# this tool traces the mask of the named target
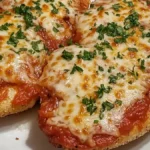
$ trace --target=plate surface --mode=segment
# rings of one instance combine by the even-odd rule
[[[3,118],[0,119],[0,150],[63,150],[61,149],[54,148],[51,144],[50,145],[47,138],[41,131],[38,126],[37,115],[37,113],[38,107],[35,107],[35,108],[25,112],[15,115],[10,116]],[[139,139],[125,146],[115,149],[116,150],[150,150],[150,134],[146,134],[146,135]]]

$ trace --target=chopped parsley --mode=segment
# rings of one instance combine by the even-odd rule
[[[140,69],[144,71],[146,67],[145,66],[145,60],[144,59],[140,61]]]
[[[94,124],[98,124],[99,122],[99,120],[94,120]]]
[[[129,7],[133,7],[134,5],[132,1],[130,1],[124,0],[123,2],[127,4],[128,4]]]
[[[40,39],[39,41],[33,41],[31,42],[32,48],[32,49],[35,51],[31,53],[37,52],[40,52],[39,44],[41,43]]]
[[[55,27],[53,27],[53,31],[56,33],[60,31]]]
[[[107,56],[105,52],[103,52],[99,54],[102,55],[102,59],[105,60],[107,59]]]
[[[39,25],[37,25],[36,27],[35,25],[34,31],[37,32],[41,30],[43,28]]]
[[[135,11],[133,13],[132,11],[132,15],[131,13],[127,18],[125,18],[124,24],[124,28],[125,30],[129,30],[131,28],[139,26],[139,20],[138,22],[139,18],[139,14]]]
[[[83,98],[82,100],[82,104],[84,104],[86,106],[87,112],[91,113],[89,114],[91,115],[97,110],[97,106],[95,105],[96,101],[94,99],[90,98]]]
[[[27,48],[19,48],[19,51],[10,50],[17,54],[19,54],[23,51],[27,51]]]
[[[58,14],[59,10],[56,8],[54,4],[51,4],[51,5],[53,9],[52,8],[51,13],[56,14]]]
[[[123,54],[120,54],[120,52],[117,53],[117,58],[122,59],[123,59]]]
[[[73,44],[73,40],[71,39],[70,38],[67,42],[67,45],[72,45]]]
[[[115,67],[114,66],[110,66],[108,69],[108,72],[111,73],[114,68],[115,70]]]
[[[89,61],[93,59],[96,55],[96,51],[95,50],[92,52],[91,52],[84,50],[83,54],[81,51],[77,56],[78,59],[88,60]]]
[[[83,72],[83,69],[75,64],[74,65],[72,71],[71,70],[70,74],[74,74],[76,71],[81,72],[79,73]]]
[[[132,70],[127,71],[129,72],[130,75],[131,73],[132,77],[133,75],[135,79],[138,79],[138,72],[135,71],[135,66],[133,66]]]
[[[111,93],[109,92],[113,89],[109,86],[107,87],[103,86],[105,85],[103,84],[102,83],[98,89],[98,91],[96,91],[96,93],[98,97],[98,98],[102,98],[105,92],[106,93]]]
[[[104,117],[103,111],[104,112],[105,111],[103,107],[100,109],[99,118],[101,121]]]
[[[60,7],[64,7],[65,8],[67,13],[69,14],[70,12],[68,8],[61,2],[59,2],[60,6]]]
[[[26,4],[22,4],[18,7],[14,7],[14,10],[16,14],[22,15],[26,24],[26,28],[32,27],[34,25],[33,22],[34,16],[32,15],[31,8],[25,5]]]
[[[108,41],[104,41],[105,42],[101,42],[99,45],[98,43],[94,46],[98,52],[99,55],[101,55],[103,60],[106,60],[107,58],[107,56],[105,50],[107,48],[113,50],[109,42]]]
[[[91,11],[88,11],[83,14],[85,15],[90,15],[91,13]]]
[[[7,44],[12,45],[15,47],[16,47],[19,41],[18,40],[14,35],[14,31],[10,36],[9,41],[8,39]]]
[[[69,52],[65,50],[62,52],[62,56],[61,57],[68,61],[72,60],[73,58],[74,57],[72,52]]]
[[[105,40],[103,43],[102,41],[100,45],[104,48],[107,48],[113,50],[112,47],[109,42]]]
[[[119,25],[118,25],[114,22],[110,22],[112,23],[108,23],[107,26],[102,25],[102,24],[98,26],[96,31],[97,31],[99,35],[98,34],[98,39],[100,40],[104,39],[104,38],[105,33],[107,36],[116,37],[114,40],[115,43],[122,43],[126,42],[126,39],[130,36],[134,34],[133,32],[129,33],[127,33],[123,27]]]
[[[125,32],[123,28],[124,27],[122,27],[118,25],[114,22],[110,23],[108,23],[105,29],[105,32],[107,36],[111,36],[114,37],[119,36],[123,36],[124,32]]]
[[[5,29],[5,31],[9,29],[7,28],[11,26],[14,25],[10,23],[6,23],[0,26],[0,31],[4,31]]]
[[[129,7],[133,7],[134,5],[132,1],[129,1],[127,2]]]
[[[105,110],[109,111],[114,108],[114,104],[111,103],[107,101],[106,101],[102,103],[103,110],[105,111]]]
[[[37,10],[39,14],[41,14],[41,10],[42,10],[40,6],[40,0],[36,0],[38,1],[33,1],[33,2],[35,5],[34,9],[36,9]]]
[[[25,39],[26,38],[24,34],[21,29],[21,27],[18,32],[15,34],[14,33],[14,32],[11,34],[9,40],[8,39],[7,44],[12,45],[15,47],[16,47],[19,41],[19,39]]]
[[[150,32],[146,32],[148,33],[143,33],[142,36],[143,38],[148,37],[149,39],[150,35]]]
[[[114,104],[120,106],[122,105],[122,101],[117,99],[116,100]]]
[[[104,8],[105,7],[101,6],[97,8],[97,12],[98,11],[104,10]]]
[[[115,75],[110,75],[109,78],[109,84],[116,84],[117,80],[122,79],[120,78],[124,78],[125,75],[124,75],[119,72],[120,73],[118,73]]]
[[[94,4],[90,4],[90,8],[94,8]]]
[[[21,27],[18,32],[16,34],[16,38],[19,39],[25,39],[26,38],[24,34],[24,32],[22,32]]]
[[[133,48],[135,47],[131,48],[128,48],[129,51],[134,52],[138,52],[137,48]]]
[[[98,66],[98,70],[102,72],[103,70],[104,72],[104,68],[100,66]]]
[[[122,6],[120,6],[120,5],[119,3],[117,4],[112,5],[112,7],[115,11],[119,11],[121,7],[122,8]]]
[[[101,121],[104,117],[104,111],[108,111],[112,110],[115,106],[121,106],[122,105],[122,101],[121,100],[117,100],[113,103],[115,104],[108,102],[110,101],[106,101],[102,103],[102,107],[101,107],[99,115],[99,118]]]
[[[118,79],[118,77],[114,75],[110,75],[109,78],[109,83],[112,84],[110,83],[116,84],[116,83]]]
[[[101,24],[101,25],[98,26],[96,31],[99,33],[98,39],[100,40],[104,39],[105,30],[105,26]]]
[[[101,52],[105,50],[107,48],[112,50],[112,47],[108,41],[103,41],[105,42],[101,42],[99,45],[98,43],[94,46],[98,51],[100,55],[101,53]]]
[[[0,54],[0,60],[4,59],[3,58],[2,54],[1,56]]]

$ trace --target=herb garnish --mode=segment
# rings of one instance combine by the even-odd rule
[[[74,65],[74,66],[71,72],[69,73],[72,74],[73,74],[77,71],[81,73],[82,71],[83,73],[83,69],[75,64]]]
[[[138,23],[139,15],[135,10],[134,12],[131,13],[133,14],[131,14],[125,19],[124,24],[124,28],[125,30],[129,30],[131,28],[139,26],[139,21]]]
[[[4,31],[5,29],[5,31],[9,29],[7,28],[11,26],[14,25],[10,23],[6,23],[0,26],[0,31]]]
[[[112,5],[112,7],[115,11],[119,11],[121,7],[122,8],[122,6],[120,6],[120,5],[119,3],[117,4]]]
[[[26,4],[22,4],[18,7],[14,7],[14,10],[16,14],[20,14],[21,15],[24,17],[24,20],[26,24],[26,28],[32,27],[34,25],[33,22],[34,17],[31,12],[31,8],[25,5]]]
[[[96,51],[95,50],[92,52],[91,52],[84,50],[83,54],[81,51],[77,56],[78,59],[88,60],[89,61],[93,59],[96,55]]]
[[[72,52],[69,52],[65,50],[62,52],[62,58],[64,58],[64,59],[69,61],[73,59],[73,57],[74,57]]]
[[[103,86],[105,85],[103,84],[102,83],[98,89],[98,91],[96,91],[96,93],[98,97],[98,98],[102,98],[105,92],[106,93],[111,93],[109,92],[113,89],[109,86],[107,87]]]
[[[96,101],[94,99],[90,98],[83,98],[82,101],[83,104],[85,105],[87,110],[90,114],[91,115],[97,110],[97,106],[95,105]]]

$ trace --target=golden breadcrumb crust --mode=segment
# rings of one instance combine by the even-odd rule
[[[110,146],[104,148],[100,148],[92,149],[90,150],[108,150],[113,149],[118,147],[129,143],[130,142],[135,140],[139,138],[145,134],[150,131],[150,119],[149,117],[143,125],[140,131],[139,130],[137,126],[135,126],[131,132],[127,135],[125,136],[120,136],[116,142]],[[76,149],[64,149],[67,150],[78,150]],[[150,113],[148,113],[148,116],[150,116]]]
[[[121,136],[117,141],[116,143],[106,148],[102,149],[96,149],[99,150],[107,150],[119,147],[119,146],[124,145],[132,141],[137,139],[142,136],[146,133],[150,131],[150,117],[148,117],[147,121],[143,124],[142,129],[139,131],[138,127],[136,125],[134,128],[129,134],[125,136]],[[150,116],[150,113],[148,113],[148,116]]]
[[[29,103],[25,105],[18,105],[16,106],[12,105],[12,102],[16,93],[16,90],[18,89],[9,86],[8,88],[7,86],[9,93],[8,91],[8,95],[6,99],[0,101],[0,117],[4,117],[8,115],[13,114],[24,111],[28,109],[33,107],[35,105],[36,101],[37,100],[31,100],[30,103]]]

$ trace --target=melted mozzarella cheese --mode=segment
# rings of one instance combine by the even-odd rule
[[[104,0],[100,1],[98,0],[92,3],[94,6],[94,7],[90,9],[88,9],[86,13],[80,13],[77,17],[78,22],[77,25],[77,31],[81,33],[82,37],[80,40],[80,44],[82,44],[88,47],[100,42],[100,41],[98,38],[98,33],[96,30],[99,25],[106,25],[109,23],[114,22],[118,24],[119,25],[123,26],[125,18],[129,16],[131,13],[134,10],[139,13],[139,21],[142,26],[149,29],[150,15],[149,7],[146,3],[146,1],[140,1],[140,2],[137,0],[130,1],[133,3],[133,7],[127,5],[129,5],[129,4],[124,2],[121,0],[110,0],[106,1]],[[119,5],[118,11],[115,11],[115,9],[113,9],[113,5],[117,5],[118,3]],[[111,40],[113,39],[106,36],[105,35],[105,40]],[[100,7],[101,7],[101,9],[97,9]],[[92,40],[91,38],[92,35]]]
[[[109,60],[108,62],[101,59],[101,56],[97,55],[94,59],[90,61],[78,60],[77,55],[85,50],[89,52],[94,51],[94,48],[80,48],[76,46],[71,46],[58,50],[51,55],[49,62],[44,71],[43,75],[41,79],[41,84],[45,86],[54,88],[59,94],[62,98],[62,100],[59,104],[58,108],[54,112],[54,117],[50,118],[47,123],[49,124],[66,127],[69,127],[72,133],[77,136],[83,141],[89,140],[89,136],[92,140],[92,136],[97,133],[97,124],[94,124],[94,120],[99,120],[99,115],[101,104],[107,100],[113,104],[118,98],[123,102],[123,106],[113,108],[111,111],[105,111],[103,119],[99,121],[99,125],[103,128],[99,133],[105,133],[118,136],[119,134],[117,126],[120,122],[122,118],[127,107],[128,107],[138,99],[144,97],[144,93],[146,90],[145,86],[141,85],[141,83],[146,83],[145,79],[149,79],[149,74],[143,73],[141,77],[140,75],[138,80],[134,80],[133,84],[131,85],[128,83],[130,78],[132,78],[131,75],[128,75],[127,72],[122,72],[120,68],[124,67],[124,69],[129,70],[132,66],[136,65],[135,61],[128,59],[118,60],[117,58],[115,61],[111,51],[107,53]],[[85,97],[94,97],[96,91],[101,84],[103,84],[107,87],[109,85],[113,88],[110,93],[104,94],[102,98],[96,99],[96,103],[98,108],[95,113],[91,115],[87,112],[86,107],[82,103],[82,99]],[[122,79],[118,80],[116,84],[110,84],[108,79],[110,74],[114,74],[120,72],[127,75]],[[61,57],[64,50],[73,53],[74,57],[71,61],[68,62]],[[81,73],[76,71],[74,74],[70,74],[74,64],[81,67],[84,71]],[[112,73],[108,73],[108,68],[114,64],[115,68]],[[97,74],[99,64],[104,68],[104,72],[98,72]],[[140,72],[140,69],[136,69]]]
[[[0,18],[0,27],[4,26],[6,23],[10,24],[7,29],[0,29],[0,54],[2,58],[0,62],[0,74],[2,79],[8,82],[14,82],[18,81],[29,82],[36,82],[36,79],[41,75],[43,66],[44,66],[47,53],[45,50],[45,47],[40,36],[37,35],[37,32],[35,32],[35,27],[40,26],[45,29],[48,34],[53,36],[55,41],[55,39],[62,40],[67,37],[72,37],[72,29],[70,26],[69,22],[73,24],[73,21],[78,8],[74,4],[67,0],[62,2],[58,0],[51,2],[47,2],[43,0],[39,1],[26,0],[22,1],[23,0],[12,1],[10,5],[9,0],[3,0],[0,4],[1,6],[5,3],[9,3],[10,9],[9,7],[10,12],[2,12],[2,18]],[[15,13],[12,9],[16,7],[20,8],[23,7],[28,7],[30,10],[28,12],[32,14],[33,18],[31,21],[33,21],[33,25],[26,29],[27,23],[23,15]],[[17,32],[21,29],[22,34],[26,37],[22,39],[17,39],[16,36]],[[65,21],[65,17],[70,17],[69,20]],[[16,41],[17,45],[14,45]],[[35,9],[30,9],[31,7]],[[11,37],[12,35],[12,39],[10,39]]]
[[[66,37],[71,37],[72,35],[72,30],[70,26],[70,25],[74,23],[74,20],[73,22],[76,12],[77,14],[77,9],[71,5],[72,5],[69,0],[62,1],[58,0],[56,0],[53,2],[49,2],[47,3],[43,0],[42,2],[41,0],[40,6],[42,10],[42,11],[37,18],[37,19],[36,23],[41,25],[45,30],[46,28],[47,33],[55,38],[60,40]],[[69,19],[65,21],[65,17],[66,19],[68,17]],[[56,11],[54,14],[53,11]],[[71,22],[70,23],[70,24],[67,23]],[[37,16],[36,13],[35,15]]]
[[[148,42],[149,38],[143,38],[141,29],[139,25],[133,28],[134,32],[132,35],[128,36],[125,42],[115,44],[113,36],[105,35],[102,40],[98,39],[100,33],[96,32],[97,27],[101,24],[105,26],[109,23],[115,22],[119,26],[124,27],[124,20],[131,14],[133,9],[139,14],[139,19],[138,17],[139,24],[145,25],[146,24],[144,32],[148,32],[150,28],[147,22],[150,18],[149,9],[145,4],[145,2],[133,1],[134,7],[129,7],[128,4],[120,0],[110,0],[109,2],[103,1],[94,1],[94,7],[79,15],[77,19],[77,30],[81,33],[82,37],[79,42],[84,46],[82,47],[76,45],[59,49],[51,54],[47,65],[40,80],[42,85],[50,88],[54,88],[58,95],[62,98],[57,109],[53,111],[53,117],[48,119],[47,124],[68,128],[76,136],[83,142],[87,141],[91,143],[94,134],[101,134],[103,133],[111,135],[119,136],[118,124],[120,124],[127,109],[138,100],[143,98],[147,90],[147,86],[149,86],[149,71],[150,61],[149,57],[150,53],[150,43]],[[91,115],[87,105],[83,104],[82,102],[84,98],[91,98],[95,99],[95,105],[97,108]],[[97,97],[96,93],[102,84],[106,87],[110,86],[112,89],[108,92],[103,92],[102,97]],[[103,111],[103,118],[100,118],[100,112],[103,108],[103,105],[106,101],[113,104],[114,108]],[[67,60],[62,57],[64,51],[66,51],[73,55],[74,57]],[[84,60],[83,55],[85,51],[94,54],[89,60]],[[120,11],[114,11],[113,5],[120,3]],[[121,106],[115,105],[116,100],[120,100],[122,104]],[[79,68],[72,73],[73,69],[76,64]],[[101,5],[103,7],[101,11],[98,11]],[[133,31],[130,28],[129,32]],[[141,12],[142,8],[145,10]],[[99,69],[100,66],[103,70]]]
[[[20,81],[27,82],[34,82],[36,78],[38,78],[41,73],[43,65],[44,65],[45,61],[45,57],[47,52],[44,49],[44,45],[41,41],[40,37],[35,33],[34,28],[30,28],[26,30],[25,24],[22,17],[18,15],[16,15],[11,12],[10,13],[12,14],[4,15],[0,20],[0,27],[5,26],[7,22],[10,25],[7,30],[1,29],[0,32],[0,38],[2,39],[0,43],[0,53],[1,57],[0,64],[0,75],[2,80],[9,82],[16,82]],[[20,39],[16,39],[17,33],[18,32],[24,36],[24,37]],[[10,39],[12,35],[14,39]],[[15,44],[15,40],[17,40],[16,45],[13,44]]]
[[[18,6],[19,6],[22,4],[24,4],[29,7],[37,7],[36,2],[38,2],[38,9],[34,8],[36,9],[31,10],[32,13],[35,18],[34,21],[35,24],[40,26],[45,29],[48,34],[48,35],[52,36],[56,39],[61,40],[67,37],[72,37],[72,27],[74,23],[75,16],[77,13],[80,6],[79,7],[78,1],[74,1],[66,0],[62,1],[60,0],[56,0],[51,2],[47,2],[44,0],[40,0],[40,2],[31,0],[26,0],[22,2],[21,0],[17,1],[15,5]]]

